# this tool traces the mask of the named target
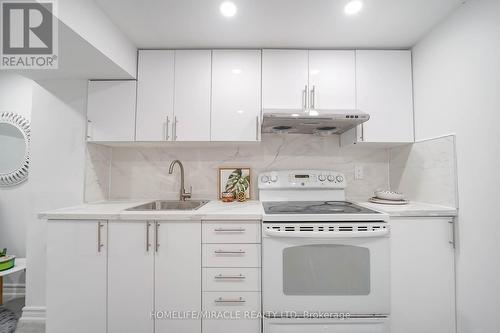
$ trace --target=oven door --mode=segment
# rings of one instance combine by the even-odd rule
[[[315,316],[318,312],[335,313],[348,313],[358,315],[388,315],[390,311],[390,253],[389,228],[386,223],[348,224],[343,223],[315,224],[305,223],[299,224],[263,223],[263,308],[266,316]]]

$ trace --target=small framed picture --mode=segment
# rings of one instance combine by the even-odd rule
[[[222,197],[222,193],[227,192],[233,193],[235,196],[239,193],[244,192],[246,200],[250,199],[251,187],[250,172],[250,168],[240,168],[236,167],[232,168],[226,167],[219,168],[218,191],[218,195],[220,200]]]

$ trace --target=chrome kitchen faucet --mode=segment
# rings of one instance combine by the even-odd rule
[[[181,179],[180,190],[180,194],[179,198],[181,201],[185,201],[187,199],[191,198],[192,191],[192,187],[190,187],[190,192],[186,192],[184,182],[184,168],[182,163],[178,160],[175,160],[170,164],[169,169],[169,174],[172,174],[175,164],[178,164],[180,168],[181,174],[180,173]]]

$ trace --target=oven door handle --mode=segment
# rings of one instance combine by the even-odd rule
[[[388,229],[379,230],[375,231],[343,231],[339,232],[319,231],[281,231],[265,229],[264,234],[272,237],[291,238],[319,238],[323,239],[327,238],[331,239],[340,238],[365,238],[382,237],[390,234]]]

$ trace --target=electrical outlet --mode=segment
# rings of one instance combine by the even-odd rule
[[[354,166],[354,179],[356,180],[360,180],[364,179],[364,169],[362,165],[357,164],[357,165]]]

